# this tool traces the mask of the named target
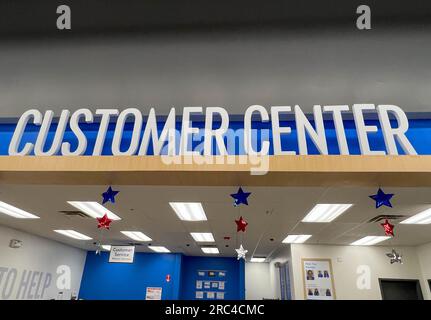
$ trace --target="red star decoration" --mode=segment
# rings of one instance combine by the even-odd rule
[[[383,224],[382,222],[381,226],[384,228],[385,234],[385,235],[389,236],[390,234],[393,238],[394,237],[394,233],[393,228],[394,230],[394,225],[391,224],[388,220],[387,218]]]
[[[242,216],[238,219],[240,220],[235,220],[235,221],[237,225],[237,232],[241,231],[245,232],[247,230],[245,230],[248,224],[243,218]]]
[[[98,222],[98,226],[97,226],[100,230],[100,228],[105,229],[110,229],[110,225],[113,220],[108,218],[107,214],[106,214],[101,218],[96,218]]]

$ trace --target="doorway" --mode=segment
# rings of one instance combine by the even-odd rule
[[[382,300],[423,300],[422,292],[419,280],[403,279],[379,279],[380,288],[382,297]]]
[[[280,286],[281,300],[292,300],[291,293],[290,277],[289,270],[289,266],[288,262],[286,262],[279,265],[279,272]]]

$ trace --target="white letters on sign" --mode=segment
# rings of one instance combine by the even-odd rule
[[[97,109],[94,114],[88,109],[80,109],[73,112],[64,109],[55,121],[54,112],[49,110],[44,113],[34,109],[27,111],[20,117],[8,148],[9,155],[22,156],[33,154],[37,156],[63,155],[68,156],[113,154],[114,156],[149,155],[150,144],[152,148],[152,155],[185,155],[192,156],[202,154],[206,156],[235,154],[235,148],[226,145],[226,141],[236,140],[238,136],[246,155],[268,155],[272,144],[274,155],[295,155],[297,149],[300,155],[308,155],[311,144],[319,154],[328,155],[328,143],[326,135],[325,124],[332,120],[340,155],[349,155],[351,151],[347,141],[343,117],[348,113],[352,112],[360,152],[364,155],[397,155],[401,149],[406,155],[417,155],[416,151],[406,135],[409,125],[407,116],[397,105],[354,104],[350,109],[348,105],[314,105],[312,115],[306,115],[299,105],[291,106],[284,105],[272,106],[268,109],[260,105],[253,105],[246,109],[243,119],[243,129],[235,130],[229,128],[229,115],[223,107],[212,107],[204,108],[200,106],[182,108],[182,116],[173,107],[163,121],[158,120],[155,109],[151,108],[147,116],[136,108],[129,108],[122,111],[115,109]],[[89,145],[85,130],[81,129],[82,123],[90,124],[94,123],[98,129],[91,150],[87,150]],[[385,147],[373,151],[368,137],[380,131]],[[35,139],[29,142],[25,135],[26,129],[31,127],[37,130]],[[290,135],[289,143],[296,138],[296,145],[283,145],[282,138]],[[106,137],[110,126],[113,134],[108,145]],[[67,130],[68,138],[76,141],[73,147],[70,141],[63,141]],[[368,116],[371,113],[377,115],[371,123]],[[263,127],[267,128],[268,135],[261,134]],[[255,134],[258,130],[252,126],[258,126],[261,130],[260,134]],[[200,124],[195,121],[195,117],[202,119]],[[55,122],[55,130],[50,129]],[[127,125],[127,138],[124,137]]]

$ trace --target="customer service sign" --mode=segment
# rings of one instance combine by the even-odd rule
[[[135,248],[134,246],[112,246],[110,251],[109,260],[110,263],[133,263],[134,260]]]
[[[205,156],[222,155],[354,155],[404,155],[431,154],[431,119],[409,119],[406,113],[399,106],[393,105],[356,104],[352,105],[314,105],[309,115],[298,105],[287,105],[271,106],[253,105],[248,107],[243,115],[229,115],[226,109],[221,107],[186,107],[179,109],[172,108],[168,114],[157,114],[156,108],[99,109],[92,111],[88,109],[64,110],[56,114],[52,111],[32,109],[24,112],[15,123],[0,123],[1,137],[0,155],[21,156],[99,156],[103,155],[124,156],[186,156],[201,155]]]

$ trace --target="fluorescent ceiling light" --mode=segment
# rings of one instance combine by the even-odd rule
[[[259,263],[265,262],[266,258],[262,257],[252,257],[250,261],[250,262],[254,262]]]
[[[170,249],[169,251],[166,247],[160,246],[149,246],[147,247],[154,251],[160,253],[170,253]]]
[[[91,240],[92,238],[78,232],[73,230],[53,230],[58,233],[74,239],[81,240]]]
[[[201,248],[204,253],[209,254],[219,254],[219,252],[218,248],[210,247],[203,247]]]
[[[206,221],[207,219],[201,203],[197,202],[189,202],[191,203],[183,202],[169,202],[170,205],[180,219],[186,221]]]
[[[392,237],[386,236],[366,236],[350,244],[352,245],[361,246],[365,246],[374,245],[390,238]]]
[[[431,208],[426,210],[408,218],[400,222],[402,224],[430,224],[431,222]]]
[[[328,223],[332,221],[352,206],[352,204],[316,204],[314,208],[303,218],[302,222]]]
[[[138,231],[121,231],[124,235],[136,241],[141,241],[143,242],[148,241],[152,241],[152,239],[147,236],[143,233]]]
[[[121,218],[97,202],[87,201],[67,201],[68,203],[81,211],[86,214],[93,218],[101,218],[106,214],[109,219],[116,220],[121,220]]]
[[[107,251],[111,251],[111,245],[102,245],[102,247],[101,245],[102,249],[106,250]]]
[[[295,243],[293,244],[303,243],[311,237],[313,235],[289,235],[281,242],[284,243]]]
[[[212,233],[203,233],[194,232],[190,233],[193,238],[196,242],[215,242],[215,240]]]
[[[0,212],[13,217],[15,218],[24,219],[38,219],[39,217],[35,215],[18,208],[4,202],[0,201]]]

